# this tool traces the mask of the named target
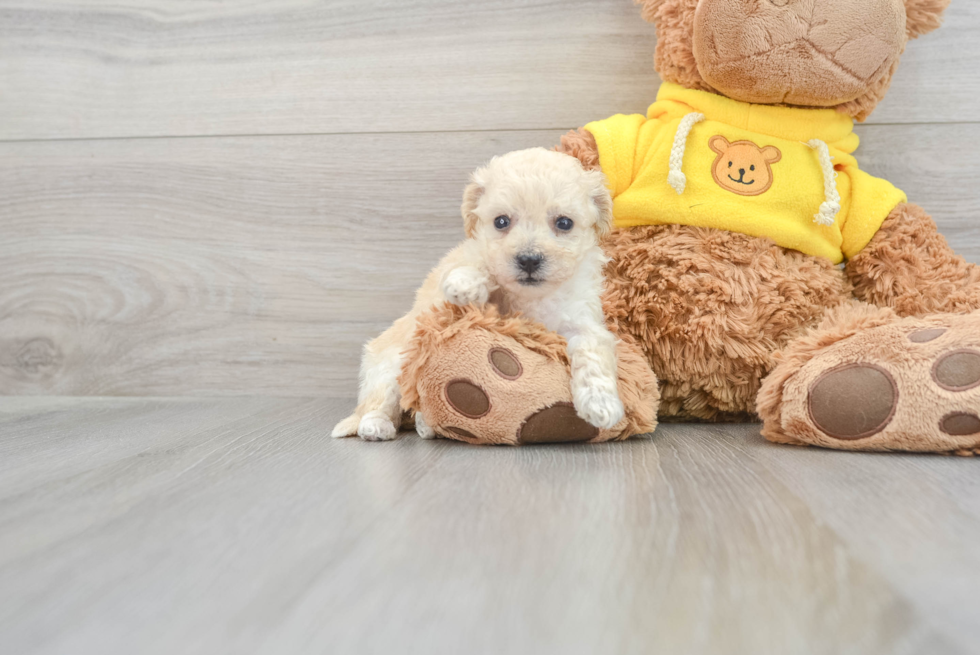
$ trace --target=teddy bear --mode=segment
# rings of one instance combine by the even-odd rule
[[[620,338],[627,353],[639,351],[659,381],[659,397],[635,391],[650,387],[629,377],[643,368],[632,365],[619,377],[632,401],[656,402],[660,421],[761,421],[763,435],[773,442],[844,450],[980,453],[980,270],[952,250],[925,210],[912,203],[900,189],[863,171],[854,155],[858,144],[854,121],[864,121],[886,93],[907,41],[937,28],[949,0],[637,0],[643,17],[657,27],[655,64],[663,82],[646,115],[619,115],[596,121],[563,136],[558,150],[602,171],[614,200],[615,230],[604,240],[608,257],[604,306],[610,329]],[[445,383],[461,376],[489,379],[487,357],[451,364],[469,341],[492,338],[497,347],[519,351],[506,341],[513,337],[487,327],[502,318],[489,309],[472,307],[465,313],[442,308],[440,319],[421,326],[403,378],[404,408],[438,418],[428,423],[441,435],[474,443],[521,443],[521,428],[546,409],[567,401],[558,390],[535,394],[535,383],[515,378],[499,403],[488,393],[498,419],[460,417],[446,400]],[[575,440],[604,440],[581,425],[567,434]],[[628,436],[652,421],[641,419],[623,426],[615,438]],[[533,327],[521,353],[534,351],[533,342],[547,338]],[[555,359],[553,374],[560,382],[566,373]],[[483,325],[473,317],[491,311]]]

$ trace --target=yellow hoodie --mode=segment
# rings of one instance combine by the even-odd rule
[[[838,263],[862,251],[895,206],[906,201],[906,195],[888,182],[862,172],[852,154],[860,143],[851,118],[831,109],[803,109],[750,104],[664,82],[647,115],[620,115],[585,125],[598,144],[600,162],[614,200],[615,226],[678,224],[716,228],[772,239],[779,245]]]

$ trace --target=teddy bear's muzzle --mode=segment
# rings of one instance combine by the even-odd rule
[[[762,104],[783,104],[820,107],[833,107],[856,99],[890,73],[906,43],[906,12],[901,0],[700,0],[695,15],[693,48],[698,70],[706,82],[723,94],[740,101]]]

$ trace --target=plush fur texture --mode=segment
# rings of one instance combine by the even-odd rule
[[[895,209],[866,248],[847,263],[845,270],[854,287],[856,297],[873,304],[893,308],[900,316],[915,316],[938,312],[968,312],[980,306],[980,268],[957,255],[938,231],[934,221],[923,209],[915,205],[903,204]]]
[[[522,428],[537,412],[573,402],[571,391],[572,368],[565,339],[538,323],[513,314],[503,317],[494,305],[458,307],[448,303],[423,313],[418,319],[416,332],[405,354],[406,364],[399,379],[404,409],[425,415],[425,424],[437,435],[476,444],[516,445],[522,442]],[[598,430],[588,440],[594,442],[621,440],[633,435],[651,432],[656,428],[656,410],[659,396],[657,381],[639,349],[620,340],[617,344],[617,370],[619,394],[625,406],[625,415],[615,426]],[[480,389],[488,399],[488,412],[478,417],[466,416],[445,400],[447,385],[460,379]],[[519,367],[505,376],[495,369],[488,353],[503,351],[519,362]]]
[[[760,380],[774,367],[772,353],[819,322],[825,310],[843,301],[850,289],[840,270],[829,262],[779,247],[769,240],[714,229],[671,225],[638,227],[614,232],[603,244],[611,260],[606,270],[607,288],[604,300],[607,319],[616,331],[632,338],[644,351],[661,382],[661,418],[735,421],[752,416]]]

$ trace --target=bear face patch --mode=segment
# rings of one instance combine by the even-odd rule
[[[772,164],[779,162],[782,157],[781,151],[773,145],[761,148],[751,141],[737,141],[731,144],[724,136],[718,135],[709,139],[709,146],[718,156],[712,165],[712,174],[716,183],[724,189],[743,196],[756,196],[764,193],[772,186],[773,180]]]

